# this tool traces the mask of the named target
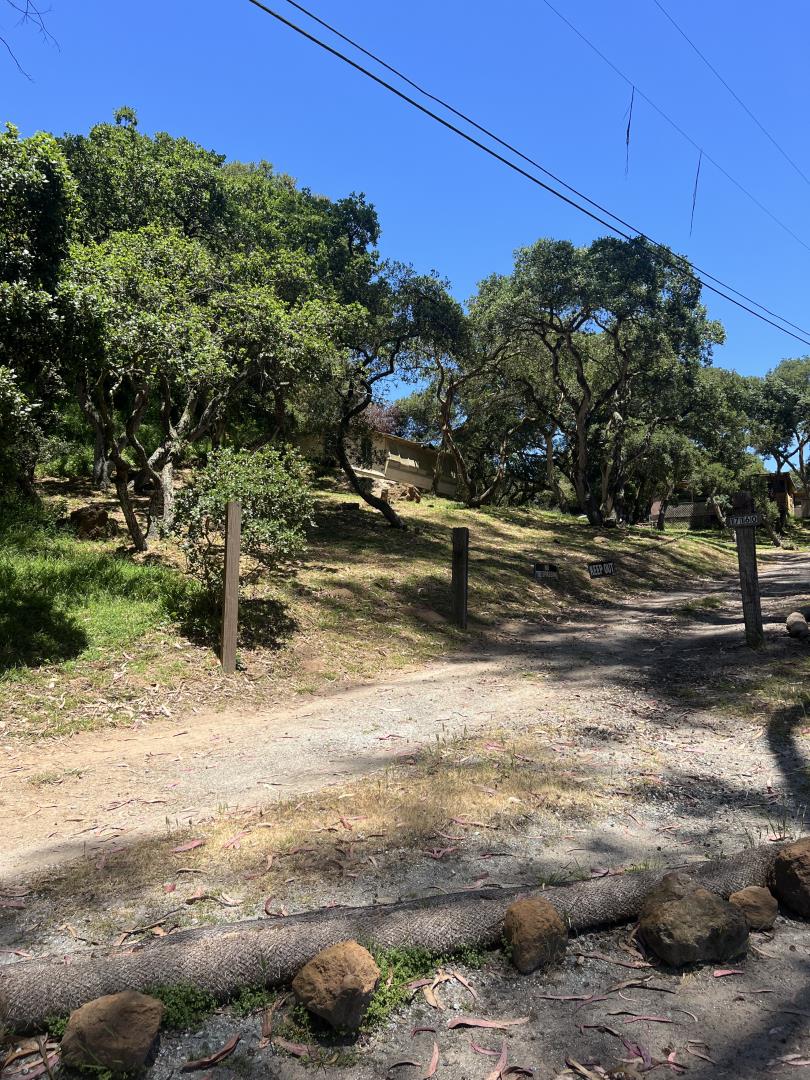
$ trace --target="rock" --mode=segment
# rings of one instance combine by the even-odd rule
[[[773,927],[778,911],[778,902],[767,888],[751,886],[731,894],[728,901],[742,911],[751,930],[767,930]]]
[[[62,1062],[67,1066],[78,1068],[106,1069],[116,1073],[136,1072],[145,1065],[156,1043],[164,1009],[162,1002],[152,997],[133,991],[119,993],[98,998],[87,1003],[71,1013],[61,1043]]]
[[[665,875],[655,887],[650,891],[642,902],[639,914],[640,919],[648,912],[658,907],[662,904],[677,899],[681,899],[695,891],[699,887],[692,877],[681,871],[674,871]]]
[[[647,908],[639,923],[639,934],[645,945],[663,961],[673,967],[680,967],[690,963],[727,961],[745,952],[748,936],[748,924],[741,910],[719,896],[702,888],[697,888],[680,898],[675,898]]]
[[[292,982],[292,988],[299,1001],[308,1009],[325,1020],[335,1029],[355,1030],[359,1027],[380,977],[380,971],[370,953],[355,941],[346,941],[322,950],[299,971]]]
[[[109,514],[104,508],[84,507],[73,510],[69,516],[69,520],[76,530],[76,534],[79,539],[88,539],[92,540],[105,538],[111,534]]]
[[[541,898],[522,898],[512,903],[506,911],[503,927],[504,938],[511,947],[513,964],[521,972],[527,974],[560,960],[565,953],[568,938],[567,929],[560,915],[551,903]]]
[[[805,638],[810,636],[810,626],[803,613],[798,611],[794,611],[787,617],[786,624],[786,628],[789,635],[796,638]]]
[[[773,891],[778,899],[794,912],[806,918],[810,918],[810,837],[806,837],[787,846],[780,851],[775,861],[773,875]]]

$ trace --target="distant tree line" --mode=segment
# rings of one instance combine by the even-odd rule
[[[22,137],[9,125],[0,138],[0,490],[31,493],[36,469],[79,446],[95,486],[114,489],[136,550],[173,523],[176,468],[222,447],[259,449],[309,440],[325,446],[358,494],[399,527],[399,515],[355,473],[349,444],[359,428],[388,429],[431,443],[453,462],[465,504],[542,502],[587,515],[591,524],[645,518],[654,499],[665,508],[685,486],[702,493],[722,517],[734,489],[762,485],[763,454],[810,486],[810,357],[782,361],[763,379],[711,367],[713,348],[724,340],[722,326],[708,317],[687,260],[638,240],[597,239],[587,248],[544,238],[517,253],[513,273],[486,278],[465,307],[452,298],[446,281],[380,257],[377,213],[361,194],[333,201],[313,193],[266,164],[235,163],[184,138],[140,133],[133,110],[123,109],[85,135]],[[414,391],[392,405],[389,387],[405,383]],[[148,511],[139,513],[137,492],[148,493]]]

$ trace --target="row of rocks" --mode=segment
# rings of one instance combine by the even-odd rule
[[[117,1074],[136,1073],[146,1065],[154,1053],[164,1013],[163,1003],[154,997],[133,991],[125,991],[90,1001],[71,1013],[61,1043],[61,1057],[65,1066],[82,1069],[93,1068],[105,1069]],[[355,941],[347,941],[322,950],[298,972],[291,987],[299,1001],[337,1030],[356,1030],[360,1025],[382,974],[371,954]]]
[[[742,955],[747,949],[749,930],[768,930],[774,926],[780,902],[797,915],[810,919],[810,837],[784,847],[775,861],[772,885],[776,896],[767,888],[752,886],[734,893],[727,899],[705,889],[685,872],[671,872],[650,892],[641,905],[638,927],[639,938],[648,950],[669,966],[682,967],[692,964],[724,962]],[[513,963],[520,972],[529,973],[558,961],[564,954],[567,943],[566,927],[556,909],[542,898],[525,898],[514,902],[507,911],[504,922],[504,938],[511,951]]]
[[[775,923],[779,902],[801,917],[810,918],[810,837],[785,847],[776,858],[772,886],[776,896],[767,888],[747,887],[726,899],[705,889],[684,871],[666,874],[641,904],[638,928],[639,938],[649,951],[671,967],[733,960],[746,951],[749,931],[770,929]],[[163,1003],[146,995],[129,991],[92,1001],[71,1013],[62,1042],[62,1060],[69,1066],[99,1066],[118,1073],[138,1071],[146,1063],[154,1047],[163,1017]],[[356,941],[344,941],[321,951],[299,970],[291,984],[298,1001],[337,1030],[354,1032],[361,1024],[382,975],[371,953]],[[553,905],[539,896],[514,900],[505,913],[502,933],[517,971],[527,974],[557,963],[564,957],[568,940],[567,926]]]
[[[734,894],[728,900],[701,888],[686,874],[674,873],[666,876],[645,900],[639,922],[639,934],[645,945],[666,964],[677,967],[699,962],[715,962],[730,959],[744,951],[750,930],[771,929],[778,912],[778,903],[768,889],[752,886]],[[530,973],[562,959],[568,943],[566,927],[554,906],[541,898],[525,898],[512,903],[504,919],[504,938],[510,950],[513,964],[521,973]]]

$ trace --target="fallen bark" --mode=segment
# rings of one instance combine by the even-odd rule
[[[191,929],[130,948],[85,951],[18,962],[0,969],[0,1016],[16,1032],[41,1027],[46,1017],[64,1015],[87,1001],[126,989],[145,991],[159,985],[191,983],[224,1002],[241,987],[274,986],[288,982],[318,950],[351,938],[373,948],[418,947],[445,955],[465,946],[484,947],[499,944],[505,908],[519,895],[542,896],[558,909],[573,933],[628,922],[638,914],[640,903],[665,872],[655,870],[619,875],[543,889],[477,890],[371,907],[332,908],[279,919],[245,921],[222,926]],[[724,896],[751,885],[767,885],[776,855],[783,845],[769,843],[720,860],[689,865],[689,873],[708,889]]]

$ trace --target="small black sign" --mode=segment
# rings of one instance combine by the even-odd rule
[[[727,523],[730,528],[751,527],[757,527],[761,522],[761,515],[757,513],[749,513],[747,514],[740,514],[730,515],[727,519]]]
[[[549,562],[536,562],[533,566],[533,575],[535,580],[539,581],[557,577],[559,572],[557,565]]]
[[[588,564],[588,571],[591,579],[595,579],[607,576],[613,576],[615,572],[615,564],[613,560],[607,560],[605,561],[594,562]]]

